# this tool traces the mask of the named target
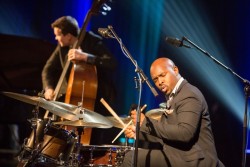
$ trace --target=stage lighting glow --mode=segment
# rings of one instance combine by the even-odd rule
[[[165,1],[164,10],[164,16],[165,20],[163,26],[164,34],[174,36],[180,39],[184,36],[196,44],[200,47],[208,52],[214,57],[229,68],[232,67],[227,55],[229,55],[223,47],[223,40],[218,38],[218,36],[216,33],[216,29],[210,21],[208,17],[202,10],[198,10],[198,7],[191,1],[182,1],[181,4],[177,1]],[[175,48],[176,52],[180,53],[178,59],[181,61],[186,62],[186,65],[190,67],[193,74],[198,76],[202,81],[207,88],[211,89],[211,93],[221,98],[224,102],[231,110],[237,117],[238,119],[243,120],[244,108],[244,91],[239,79],[224,68],[216,63],[211,59],[202,53],[195,49],[189,49],[182,47],[184,48]]]

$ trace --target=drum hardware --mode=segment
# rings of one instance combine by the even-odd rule
[[[82,127],[99,128],[110,128],[114,125],[110,122],[110,120],[98,113],[82,107],[75,106],[73,110],[73,108],[71,104],[72,114],[68,120],[70,120],[71,121],[66,121],[54,122],[54,124],[61,125],[71,126],[78,127]]]
[[[112,165],[112,150],[111,147],[108,151],[108,165]],[[116,160],[116,159],[115,158],[115,160]]]
[[[34,153],[38,151],[35,148],[37,144],[36,135],[37,137],[37,124],[38,118],[39,108],[38,103],[32,111],[33,115],[33,118],[28,120],[28,121],[31,125],[31,128],[33,131],[34,136],[33,141],[33,145],[31,147],[32,151],[33,150],[30,157],[28,154],[30,160],[31,159],[32,159]],[[22,161],[25,155],[24,154],[28,152],[25,152],[21,151],[20,154],[22,155],[18,156],[18,160],[19,158],[21,162]],[[29,160],[26,164],[25,162],[25,166],[29,165],[33,165],[28,163],[29,162]],[[24,143],[27,143],[28,140],[27,137],[24,141]],[[25,146],[23,143],[22,148],[23,151],[25,147]]]
[[[28,120],[28,122],[30,122],[32,130],[33,130],[34,136],[33,141],[33,145],[32,147],[34,150],[36,143],[37,145],[36,140],[37,127],[38,115],[39,111],[39,107],[37,104],[33,110],[32,109],[33,117],[33,118]]]
[[[127,150],[121,149],[120,148],[117,152],[117,156],[115,158],[115,164],[116,166],[120,166],[123,162],[125,155],[125,154]]]
[[[127,146],[111,145],[99,145],[101,146],[93,145],[87,145],[81,147],[80,155],[81,157],[80,166],[93,166],[118,167],[122,164],[125,154],[127,151],[132,150],[132,148]]]
[[[27,144],[28,138],[25,138],[20,150],[17,154],[17,158],[19,162],[23,160],[25,156],[25,151],[24,153],[25,146],[26,142]]]
[[[44,130],[44,134],[46,134],[47,133],[49,128],[51,127],[52,123],[52,118],[50,117],[48,117],[48,121],[45,126]]]
[[[32,111],[33,115],[33,118],[28,120],[28,122],[30,122],[32,130],[33,130],[34,137],[33,138],[33,145],[31,146],[32,152],[31,150],[31,155],[28,159],[27,164],[26,162],[25,166],[29,166],[32,165],[33,162],[35,162],[35,160],[39,157],[40,153],[40,145],[41,144],[37,143],[37,123],[39,119],[38,120],[39,108],[39,102]],[[49,120],[44,130],[44,134],[48,129],[50,123],[51,125],[51,120],[49,117]],[[21,161],[24,157],[24,151],[21,156],[22,156]],[[26,144],[28,140],[28,139],[26,137],[25,142]],[[23,148],[25,147],[23,143]]]
[[[71,156],[68,164],[67,165],[69,166],[76,167],[80,166],[81,157],[80,155],[81,145],[82,147],[81,142],[80,144],[79,142],[75,144],[75,147],[70,156]]]

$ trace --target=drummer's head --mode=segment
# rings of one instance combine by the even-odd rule
[[[151,66],[150,71],[151,77],[158,89],[160,90],[167,95],[169,95],[173,90],[178,81],[181,77],[180,73],[179,75],[179,70],[177,66],[175,65],[173,61],[167,58],[163,57],[164,58],[159,58],[154,61]]]

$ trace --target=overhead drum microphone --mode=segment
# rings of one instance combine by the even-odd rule
[[[178,39],[179,38],[174,38],[166,37],[166,39],[165,39],[167,43],[168,43],[176,47],[182,47],[182,46],[187,48],[191,48],[191,46],[184,44],[183,45],[183,41]]]

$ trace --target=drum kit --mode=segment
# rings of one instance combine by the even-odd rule
[[[31,96],[10,92],[2,92],[0,93],[8,97],[36,106],[32,112],[34,116],[28,120],[31,124],[32,132],[29,137],[25,139],[18,157],[18,167],[40,166],[45,167],[51,166],[54,167],[81,167],[90,166],[103,167],[107,166],[112,167],[117,167],[122,164],[124,156],[127,151],[134,150],[134,147],[117,145],[85,145],[81,144],[81,134],[85,128],[107,128],[116,127],[124,130],[124,125],[131,123],[131,117],[123,118],[119,118],[120,120],[115,119],[115,117],[109,116],[106,117],[85,108],[77,106],[56,101],[48,101],[41,97]],[[49,111],[53,114],[67,120],[65,121],[56,122],[50,118],[39,119],[38,117],[39,107]],[[163,112],[159,109],[155,109],[147,112],[145,115],[154,119],[159,119]],[[77,134],[73,131],[69,131],[62,128],[64,126],[71,126],[75,127],[79,130]],[[119,122],[123,121],[123,125]]]
[[[110,128],[116,126],[114,119],[108,118],[90,110],[77,106],[56,101],[48,101],[41,97],[31,96],[10,92],[0,92],[4,95],[17,100],[34,105],[35,105],[35,109],[32,111],[34,116],[29,121],[31,125],[32,131],[29,137],[25,139],[18,157],[18,167],[31,166],[41,166],[45,167],[56,166],[82,167],[87,166],[117,166],[121,165],[124,156],[126,152],[133,149],[133,147],[116,145],[84,145],[80,143],[81,133],[77,132],[78,136],[73,131],[69,131],[62,128],[64,126],[72,126],[78,129],[91,128]],[[38,119],[38,113],[39,107],[49,111],[53,114],[67,120],[67,121],[54,122],[51,118]]]

